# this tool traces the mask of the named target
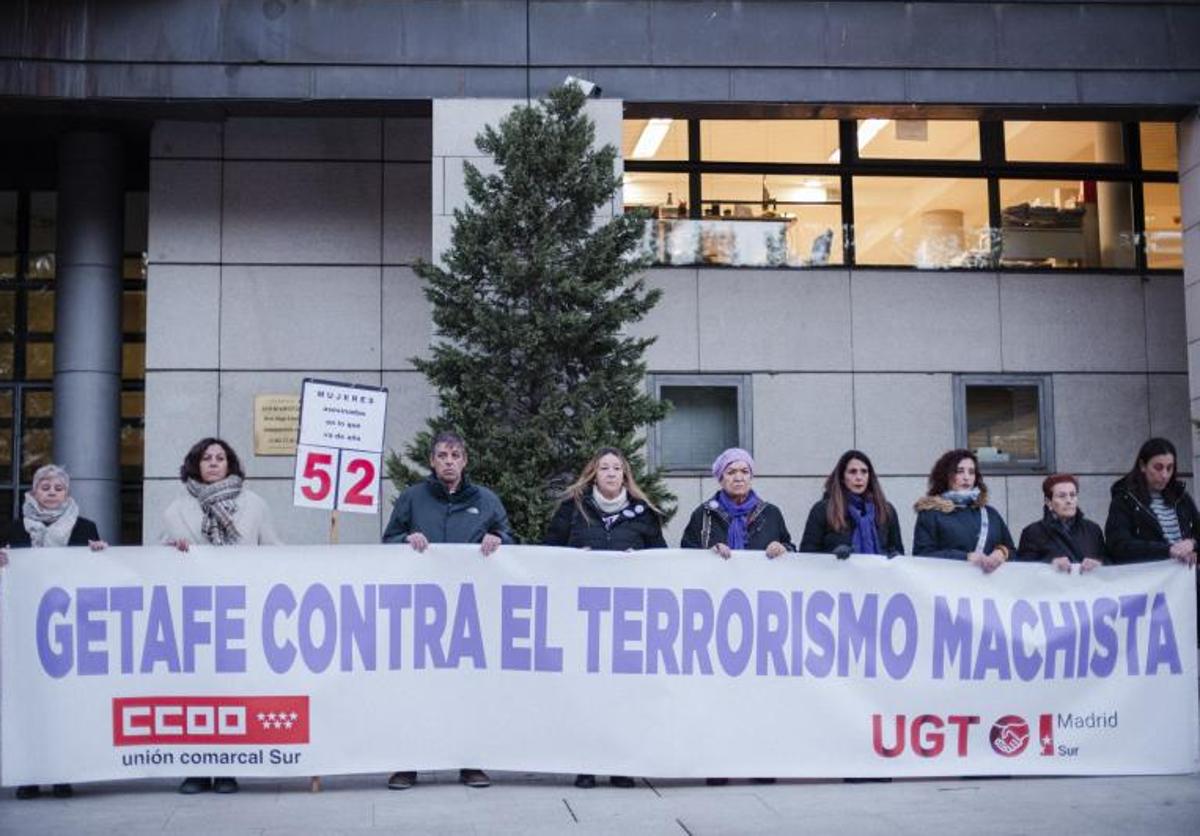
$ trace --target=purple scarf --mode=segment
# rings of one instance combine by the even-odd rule
[[[860,495],[851,494],[846,492],[846,504],[847,512],[854,522],[855,526],[852,536],[852,544],[853,552],[857,554],[883,554],[879,543],[874,504]]]
[[[723,491],[718,491],[717,500],[720,507],[730,518],[727,544],[731,550],[741,550],[746,548],[748,536],[747,529],[747,519],[760,502],[757,496],[752,490],[743,503],[737,504]]]

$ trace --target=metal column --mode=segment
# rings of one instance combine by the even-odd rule
[[[122,343],[121,311],[124,210],[123,157],[120,137],[109,133],[79,132],[65,134],[60,141],[58,160],[53,442],[54,460],[72,475],[71,489],[83,515],[95,521],[103,538],[111,542],[120,542],[120,398]]]

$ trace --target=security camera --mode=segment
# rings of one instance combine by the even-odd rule
[[[599,98],[601,94],[601,88],[596,84],[585,79],[571,75],[567,75],[563,85],[574,85],[578,87],[586,97],[593,98]]]

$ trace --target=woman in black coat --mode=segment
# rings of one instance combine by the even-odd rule
[[[890,557],[903,553],[904,549],[896,509],[887,501],[870,459],[860,451],[851,450],[844,452],[825,482],[823,498],[815,504],[810,511],[799,549],[803,553],[831,553],[843,558],[852,554],[876,554]]]
[[[987,489],[980,472],[976,455],[968,449],[955,449],[945,453],[935,462],[929,477],[927,494],[916,502],[914,507],[918,514],[914,534],[913,555],[963,560],[976,564],[987,574],[1006,562],[1015,550],[1010,533],[1001,515],[987,504]]]
[[[70,476],[64,469],[54,464],[48,464],[38,469],[34,474],[30,490],[24,500],[21,516],[12,521],[4,545],[11,548],[87,546],[95,551],[105,548],[107,544],[101,539],[94,522],[79,515],[78,505],[70,495]],[[17,788],[16,797],[21,800],[34,798],[41,793],[38,785],[22,785]],[[62,798],[70,797],[74,791],[69,783],[53,784],[52,792],[55,797]],[[0,549],[0,566],[7,563],[7,554]]]
[[[1018,548],[1018,560],[1049,562],[1060,571],[1071,573],[1073,565],[1078,564],[1081,572],[1089,572],[1101,566],[1106,560],[1107,553],[1103,533],[1098,525],[1085,517],[1078,507],[1078,480],[1071,474],[1053,474],[1043,481],[1045,508],[1042,519],[1027,526],[1022,530]]]
[[[729,558],[733,550],[764,551],[770,559],[789,551],[796,551],[779,508],[761,499],[752,489],[754,462],[749,452],[740,448],[730,448],[721,453],[714,462],[711,472],[721,487],[713,497],[705,501],[692,513],[682,538],[681,548],[710,549],[723,558]]]
[[[667,547],[662,532],[661,512],[648,498],[637,483],[626,457],[616,448],[602,448],[588,463],[577,480],[568,487],[543,539],[543,545],[623,552]],[[575,787],[591,789],[596,785],[595,774],[578,774],[575,780]],[[615,787],[632,788],[636,782],[630,776],[612,775],[609,782]]]
[[[1197,543],[1200,538],[1200,515],[1184,484],[1176,476],[1177,453],[1173,444],[1164,438],[1152,438],[1143,444],[1131,471],[1113,484],[1111,501],[1105,529],[1109,552],[1114,564],[1142,562],[1171,557],[1189,566],[1195,566],[1197,559]]]

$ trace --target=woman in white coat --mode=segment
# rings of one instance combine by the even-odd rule
[[[264,500],[244,485],[245,475],[236,452],[222,439],[206,437],[193,446],[186,455],[180,470],[180,477],[186,488],[187,493],[175,499],[163,513],[161,541],[186,552],[192,544],[225,545],[282,545],[274,529],[269,509]]]
[[[187,492],[175,499],[163,513],[161,541],[186,553],[192,545],[283,545],[274,529],[269,509],[263,499],[243,485],[244,472],[236,452],[223,440],[209,437],[201,440],[189,450],[179,471]],[[219,793],[236,793],[239,785],[234,777],[187,777],[180,786],[179,793],[192,794],[211,790]]]

